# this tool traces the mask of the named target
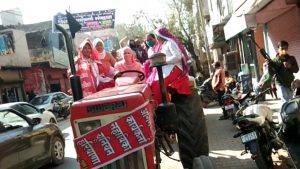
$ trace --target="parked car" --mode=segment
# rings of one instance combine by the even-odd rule
[[[54,165],[58,165],[64,163],[65,151],[65,141],[62,133],[58,126],[54,124],[48,123],[44,124],[40,123],[39,119],[31,119],[25,115],[21,113],[15,109],[7,107],[1,106],[0,109],[0,169],[10,169],[14,168],[23,169],[36,169],[46,164],[50,163]]]
[[[38,108],[43,111],[46,110],[54,111],[53,110],[53,106],[55,101],[57,101],[61,102],[65,105],[70,104],[70,102],[73,102],[73,97],[66,94],[62,92],[52,92],[54,93],[49,93],[35,96],[30,102],[30,103]]]
[[[23,102],[13,102],[11,103],[1,104],[0,107],[5,108],[12,108],[25,115],[32,119],[38,118],[39,119],[41,123],[57,123],[57,120],[54,114],[50,111],[42,111],[33,105],[29,104],[31,103]]]

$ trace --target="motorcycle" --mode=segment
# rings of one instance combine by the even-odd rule
[[[217,95],[213,90],[211,84],[212,78],[209,78],[205,80],[199,88],[199,93],[202,104],[202,105],[205,109],[208,105],[210,103],[214,101],[218,101]]]
[[[273,167],[272,154],[274,149],[276,151],[283,147],[283,143],[278,138],[277,133],[274,127],[274,123],[272,119],[272,115],[273,113],[271,109],[267,105],[259,104],[255,104],[248,107],[243,111],[243,115],[237,119],[237,125],[241,131],[234,135],[234,138],[240,137],[241,141],[245,146],[245,151],[241,155],[247,154],[250,150],[251,157],[255,162],[259,169],[265,169]]]
[[[290,151],[292,160],[299,169],[300,167],[300,151],[298,147],[299,147],[300,139],[300,97],[296,97],[283,104],[282,109],[281,107],[280,113],[281,119],[280,119],[278,127],[279,127],[278,133],[279,137],[283,140],[286,146]]]
[[[61,117],[65,119],[70,115],[70,108],[72,104],[72,101],[70,101],[66,104],[62,103],[64,102],[58,101],[54,101],[53,105],[53,109],[52,111],[56,118],[60,118]]]
[[[238,108],[234,115],[233,125],[237,124],[237,119],[242,116],[243,116],[243,111],[248,107],[255,104],[259,104],[258,103],[265,94],[266,93],[271,89],[269,88],[265,90],[256,95],[257,94],[251,94],[253,93],[249,92],[243,97],[239,99],[234,100],[235,106]]]

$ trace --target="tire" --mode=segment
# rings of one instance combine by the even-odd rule
[[[266,157],[264,152],[262,152],[262,148],[258,141],[256,141],[253,146],[255,146],[257,151],[256,152],[257,157],[255,158],[255,162],[258,168],[259,169],[270,169],[272,164],[267,164],[269,163],[267,159],[266,158],[268,157]],[[271,153],[270,155],[269,153],[270,157],[268,158],[271,158]]]
[[[215,163],[207,156],[202,155],[202,156],[194,158],[193,163],[193,169],[215,169],[217,168]]]
[[[207,108],[209,103],[209,102],[204,101],[203,97],[201,95],[200,97],[201,103],[203,108]]]
[[[300,123],[298,121],[297,127],[298,139],[300,139]]]
[[[60,137],[56,136],[53,139],[51,147],[51,154],[52,164],[54,165],[58,165],[63,163],[64,161],[65,153],[64,148],[65,150],[65,146],[64,143]]]
[[[56,120],[53,118],[51,118],[49,122],[50,123],[57,124]]]
[[[172,102],[175,104],[178,118],[177,125],[178,130],[177,133],[179,150],[179,154],[183,167],[183,168],[187,168],[191,169],[193,165],[193,159],[202,155],[208,155],[209,151],[207,130],[204,113],[203,114],[203,109],[200,103],[200,98],[196,90],[193,91],[191,96],[180,95],[176,94],[172,95]]]
[[[229,115],[231,117],[232,121],[235,120],[235,108],[228,110],[227,111],[227,115]]]

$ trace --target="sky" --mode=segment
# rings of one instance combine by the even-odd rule
[[[23,16],[23,20],[24,24],[28,24],[52,20],[54,15],[60,12],[65,14],[65,10],[71,10],[71,13],[75,13],[93,11],[109,9],[116,9],[116,24],[123,23],[130,23],[131,21],[132,15],[141,10],[148,14],[151,18],[156,17],[165,18],[168,10],[166,3],[167,0],[6,0],[6,2],[0,5],[0,11],[16,8],[18,7],[21,11]]]

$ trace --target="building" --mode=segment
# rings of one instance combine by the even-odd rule
[[[15,9],[0,11],[0,25],[6,26],[15,25],[22,25],[23,23],[23,17],[22,13],[19,8],[15,8]]]
[[[229,70],[231,74],[237,75],[237,73],[250,75],[252,79],[252,83],[256,83],[260,78],[262,71],[262,65],[265,59],[259,52],[259,48],[265,48],[271,57],[271,58],[276,56],[277,42],[280,40],[285,40],[290,43],[289,52],[291,55],[298,56],[300,55],[300,50],[298,46],[300,45],[300,19],[299,2],[296,0],[244,0],[240,1],[228,0],[198,0],[201,1],[207,1],[207,6],[203,6],[201,10],[204,11],[209,11],[209,13],[202,16],[205,21],[207,41],[212,53],[212,59],[222,61],[225,68]],[[295,78],[300,78],[300,73],[298,72]],[[300,58],[296,57],[298,64],[300,63]]]
[[[26,33],[22,31],[14,29],[5,29],[0,31],[0,88],[1,94],[0,103],[4,103],[9,102],[26,100],[23,86],[24,82],[22,71],[31,66],[29,51],[27,46]]]
[[[67,68],[69,65],[68,57],[65,46],[64,42],[63,37],[60,33],[52,33],[52,20],[44,22],[26,25],[17,26],[16,29],[23,30],[26,34],[26,38],[28,45],[28,49],[30,57],[32,67],[21,71],[24,78],[24,88],[25,92],[34,91],[35,94],[40,94],[59,91],[66,92],[70,88],[69,81],[67,75]]]

